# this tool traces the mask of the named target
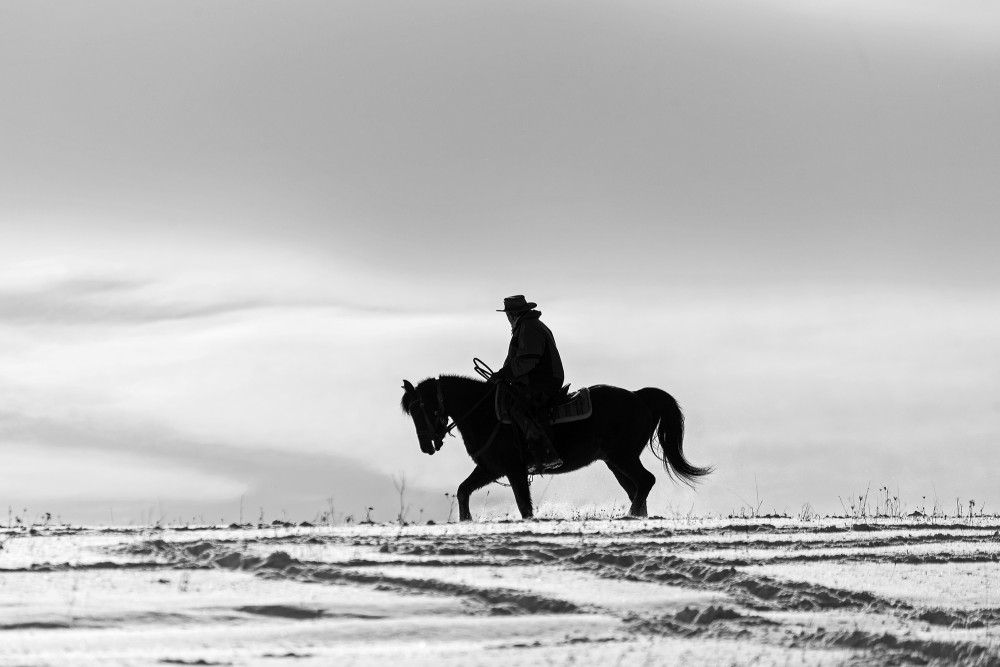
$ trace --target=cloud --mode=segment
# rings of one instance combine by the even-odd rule
[[[671,317],[646,323],[656,336],[632,336],[641,364],[630,368],[606,343],[616,336],[602,327],[580,342],[583,327],[557,326],[557,335],[574,351],[573,374],[632,387],[651,384],[665,387],[679,398],[689,418],[687,450],[693,462],[717,464],[718,471],[695,496],[670,485],[661,474],[653,497],[657,507],[697,504],[698,510],[726,511],[739,504],[728,490],[753,499],[755,475],[767,502],[783,506],[808,501],[822,511],[837,511],[836,494],[852,493],[872,478],[877,485],[901,478],[904,494],[928,493],[931,486],[948,495],[962,478],[960,493],[988,494],[990,481],[963,473],[958,460],[989,460],[998,410],[984,414],[975,390],[991,392],[981,375],[991,372],[975,362],[995,338],[991,324],[984,322],[959,345],[950,337],[911,341],[887,357],[884,345],[913,330],[914,310],[887,312],[871,321],[880,306],[828,314],[800,306],[794,326],[750,306],[670,308]],[[68,400],[55,417],[35,417],[8,413],[0,417],[4,441],[34,443],[40,448],[37,472],[60,451],[96,451],[101,461],[135,457],[151,468],[183,466],[244,485],[246,518],[255,518],[262,506],[272,519],[280,508],[309,519],[333,496],[340,511],[362,516],[365,507],[377,507],[376,520],[392,519],[396,500],[389,475],[409,472],[411,504],[429,510],[445,511],[444,491],[452,492],[472,466],[457,440],[432,459],[418,454],[411,422],[398,414],[398,376],[365,368],[364,360],[351,377],[327,378],[362,395],[331,393],[293,419],[295,396],[286,407],[269,405],[268,392],[288,393],[303,382],[305,368],[293,369],[287,388],[266,386],[237,377],[201,391],[189,405],[203,404],[214,428],[192,432],[191,410],[150,402],[143,421],[120,411],[92,410]],[[611,503],[622,500],[613,479],[601,465],[535,488],[536,498],[544,502]],[[226,502],[193,494],[186,500],[167,500],[167,513],[220,516],[234,521],[238,498]],[[435,351],[434,344],[454,344],[440,321],[412,344],[434,357],[421,356],[417,365],[433,373],[447,367],[451,354]],[[924,301],[915,310],[939,312],[938,333],[954,335],[972,329],[971,312]],[[310,413],[333,416],[304,426],[315,441],[306,452],[295,438],[296,420]],[[88,506],[98,519],[107,521],[107,506],[82,497],[72,511]],[[508,490],[479,494],[475,503],[509,503]],[[380,360],[388,371],[408,355],[400,350],[399,359]],[[194,368],[188,380],[201,387],[205,381]],[[740,339],[747,328],[759,330],[751,341]],[[352,328],[343,335],[350,341],[364,330]],[[805,470],[827,470],[820,481]],[[326,439],[330,453],[314,447]],[[125,501],[114,502],[121,517]]]
[[[364,290],[356,289],[363,273],[357,267],[331,266],[326,256],[319,261],[304,250],[289,255],[275,248],[248,247],[221,257],[202,248],[196,253],[197,237],[177,237],[171,243],[155,244],[141,237],[122,237],[108,243],[79,243],[73,252],[64,247],[61,259],[40,260],[41,251],[23,236],[10,240],[20,253],[12,253],[0,271],[0,325],[91,326],[126,326],[199,320],[264,311],[326,311],[352,316],[422,315],[431,303],[439,311],[453,311],[457,306],[454,296],[442,304],[430,293],[417,298],[393,283],[366,277]],[[154,262],[143,256],[152,243],[159,253]],[[127,260],[114,262],[109,255],[116,255]]]
[[[766,2],[722,5],[692,2],[565,5],[543,1],[526,8],[503,3],[393,2],[387,4],[303,2],[294,13],[265,3],[243,3],[235,11],[206,10],[193,23],[184,5],[164,4],[141,11],[115,4],[107,13],[68,10],[56,18],[30,6],[12,13],[0,69],[8,88],[0,180],[8,185],[0,213],[32,224],[51,216],[69,225],[108,219],[123,232],[224,230],[216,254],[226,255],[233,240],[257,233],[367,263],[378,272],[399,271],[405,280],[431,273],[507,273],[511,264],[554,281],[560,272],[704,280],[723,271],[732,282],[787,275],[826,279],[857,275],[972,283],[999,278],[989,249],[996,246],[997,174],[996,11],[979,3]],[[972,41],[992,45],[961,58]],[[507,238],[528,240],[511,253]]]
[[[3,498],[13,505],[32,504],[54,505],[70,508],[76,500],[129,503],[138,501],[161,500],[211,502],[230,499],[246,492],[246,485],[228,474],[203,471],[189,462],[170,462],[148,458],[136,453],[101,451],[83,447],[71,448],[52,448],[32,443],[5,440],[4,445],[4,459],[0,477]],[[64,509],[61,514],[70,514]]]
[[[129,475],[128,460],[194,471],[243,486],[246,506],[314,512],[329,496],[352,508],[375,506],[383,513],[396,502],[390,476],[406,470],[414,504],[437,508],[472,468],[463,447],[454,439],[433,460],[419,453],[410,421],[399,415],[400,380],[469,371],[469,360],[477,355],[496,366],[506,350],[509,330],[490,299],[480,310],[454,313],[352,308],[305,290],[301,299],[287,282],[281,291],[260,298],[273,306],[159,327],[67,327],[7,334],[0,356],[0,396],[8,412],[0,423],[5,441],[38,446],[40,471],[54,450],[116,452]],[[560,343],[569,378],[575,385],[605,382],[629,388],[659,386],[674,394],[688,413],[690,459],[719,468],[698,497],[702,507],[731,508],[727,487],[747,497],[748,470],[755,470],[775,501],[819,503],[860,484],[858,477],[899,473],[922,479],[937,469],[941,492],[962,474],[950,453],[967,460],[990,460],[989,439],[997,432],[995,341],[1000,329],[992,292],[812,286],[627,290],[618,283],[600,292],[573,292],[551,297],[531,288],[500,291],[495,298],[521,290],[540,303]],[[64,298],[130,300],[139,295],[175,296],[175,275],[158,281],[90,279],[56,281]],[[598,465],[592,473],[555,480],[545,498],[591,502],[620,498],[614,480]],[[189,495],[184,512],[220,512],[229,518],[239,501]],[[654,496],[660,503],[689,497],[663,482]],[[226,304],[240,291],[214,290],[193,292]],[[812,466],[831,471],[821,484],[800,472]],[[453,305],[445,292],[435,295],[442,309]],[[495,489],[490,503],[509,494]]]
[[[263,300],[249,298],[229,301],[165,300],[150,291],[156,286],[153,281],[124,279],[119,277],[84,277],[65,280],[50,284],[17,288],[0,288],[0,323],[43,325],[141,324],[210,317],[273,305]]]
[[[226,520],[233,521],[242,502],[252,520],[261,507],[272,517],[283,509],[301,521],[324,509],[331,497],[341,511],[362,518],[367,507],[376,507],[378,521],[393,520],[399,511],[399,496],[391,477],[406,478],[405,471],[379,472],[382,461],[372,461],[372,467],[338,454],[312,454],[274,449],[247,449],[236,443],[200,440],[155,424],[107,424],[85,419],[71,421],[2,412],[0,416],[0,436],[9,455],[0,469],[0,501],[14,506],[29,505],[73,521],[95,516],[107,521],[107,506],[138,508],[165,503],[173,513],[213,516],[224,511]],[[411,506],[413,520],[426,510],[425,520],[437,516],[448,505],[442,495],[414,484],[411,476],[404,501]]]

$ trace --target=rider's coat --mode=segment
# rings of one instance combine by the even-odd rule
[[[515,322],[506,360],[499,372],[501,376],[523,385],[532,385],[549,390],[547,393],[556,391],[563,385],[564,375],[561,359],[551,330],[539,320],[541,313],[536,310],[531,310],[521,315]]]

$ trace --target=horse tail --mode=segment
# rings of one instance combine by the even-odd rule
[[[689,463],[683,455],[684,416],[676,400],[668,393],[660,389],[646,387],[635,392],[640,398],[654,418],[654,425],[649,434],[650,447],[654,454],[662,461],[664,469],[671,478],[675,476],[690,486],[701,477],[713,472],[712,466],[698,467]]]

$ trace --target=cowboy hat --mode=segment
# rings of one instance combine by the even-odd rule
[[[533,302],[527,302],[523,295],[516,295],[504,298],[504,308],[496,311],[497,312],[519,312],[536,308],[537,304]]]

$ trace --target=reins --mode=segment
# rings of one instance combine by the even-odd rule
[[[408,411],[412,411],[414,406],[418,406],[427,428],[417,430],[417,435],[424,435],[435,441],[435,449],[439,450],[443,444],[443,440],[446,435],[454,436],[453,430],[470,415],[487,399],[496,394],[495,389],[486,393],[464,414],[449,424],[445,408],[442,388],[441,376],[438,376],[436,390],[438,406],[434,413],[433,418],[429,415],[422,397],[418,393],[416,398],[409,403]],[[442,428],[439,434],[434,427],[435,423],[440,424]],[[489,440],[490,444],[495,436],[495,432]]]
[[[488,398],[496,393],[495,386],[493,390],[488,392],[481,398],[460,418],[454,420],[451,424],[446,427],[444,432],[453,436],[451,432],[459,423],[463,421]],[[437,390],[440,412],[444,415],[444,405],[443,394],[441,388],[441,378],[439,375]]]
[[[432,418],[428,413],[423,399],[418,392],[416,397],[408,405],[407,411],[412,412],[414,406],[418,406],[427,428],[427,430],[417,429],[418,436],[426,436],[431,439],[436,450],[440,450],[446,435],[454,436],[453,430],[457,427],[467,418],[487,399],[495,396],[498,389],[495,385],[492,390],[488,391],[478,400],[461,416],[448,423],[449,418],[446,412],[442,387],[442,376],[438,376],[436,389],[437,407]],[[472,458],[476,460],[492,446],[503,423],[498,419],[497,425],[493,428],[484,445],[471,454]],[[480,359],[474,359],[476,372],[488,382],[493,374],[492,369]],[[442,430],[438,434],[434,427],[435,422],[441,426]]]

